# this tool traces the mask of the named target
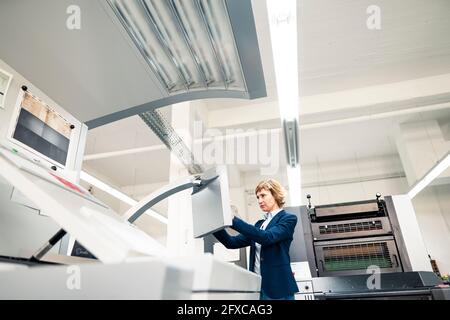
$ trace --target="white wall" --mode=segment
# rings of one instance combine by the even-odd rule
[[[242,186],[241,187],[237,187],[231,188],[229,190],[230,200],[232,205],[236,207],[238,212],[238,215],[244,219],[248,219],[248,210],[247,212],[248,207],[246,201],[246,197],[245,188],[246,187]]]
[[[375,195],[378,191],[383,195],[402,194],[407,192],[408,188],[407,183],[402,170],[400,159],[395,155],[347,161],[342,161],[319,163],[303,165],[301,169],[302,173],[302,188],[300,198],[303,204],[306,204],[306,195],[311,194],[312,205],[318,205],[357,201],[362,200],[375,199]],[[257,183],[267,177],[261,177],[258,172],[245,173],[245,184],[247,196],[247,208],[249,220],[254,222],[262,217],[262,215],[256,201],[254,193],[254,189]],[[286,174],[279,174],[271,178],[279,180],[287,189],[288,186]]]
[[[311,194],[312,204],[317,205],[373,199],[375,199],[375,195],[378,191],[383,195],[388,195],[405,193],[408,190],[400,159],[397,155],[384,156],[323,163],[310,164],[302,166],[302,183],[303,187],[301,199],[304,204],[306,201],[306,194]]]

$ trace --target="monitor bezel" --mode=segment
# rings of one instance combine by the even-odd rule
[[[35,162],[38,162],[49,167],[55,166],[63,170],[70,169],[75,162],[77,147],[78,149],[78,139],[75,139],[81,135],[81,124],[68,114],[64,112],[61,108],[54,107],[39,97],[28,90],[22,88],[19,92],[11,118],[9,128],[7,134],[7,141],[11,143],[9,147],[14,148],[19,152],[26,155],[29,158]],[[71,130],[69,141],[69,146],[66,160],[64,164],[50,158],[37,150],[14,138],[15,129],[16,129],[22,107],[21,105],[26,93],[30,95],[41,102],[47,107],[62,117],[70,123],[75,125],[75,128]]]

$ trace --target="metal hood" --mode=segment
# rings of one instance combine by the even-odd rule
[[[266,96],[266,89],[252,9],[251,0],[185,0],[181,1],[139,0],[128,1],[84,0],[1,0],[0,5],[0,58],[21,74],[75,117],[84,122],[91,128],[178,102],[207,98],[229,98],[252,99]],[[200,23],[204,23],[210,42],[201,45],[210,45],[223,67],[228,68],[226,59],[220,59],[220,51],[217,35],[221,28],[229,29],[240,71],[241,85],[214,85],[200,73],[198,83],[192,86],[189,81],[179,90],[173,90],[166,85],[136,40],[117,8],[119,2],[140,6],[148,11],[141,12],[148,19],[149,28],[155,32],[156,41],[147,42],[153,51],[157,51],[157,45],[163,45],[159,53],[167,55],[162,60],[162,68],[170,66],[163,61],[169,61],[177,67],[178,75],[184,77],[171,45],[175,44],[185,46],[191,55],[191,60],[198,63],[201,59],[195,53],[195,39],[180,27],[183,17],[193,22],[198,18],[183,15],[176,6],[188,3],[199,10]],[[180,32],[172,34],[184,40],[184,44],[165,34],[158,22],[164,24],[170,21],[174,22]],[[208,5],[223,8],[228,19],[224,20],[208,14]],[[70,23],[79,12],[79,28],[71,28]],[[163,14],[157,7],[169,6],[172,17]],[[208,30],[207,21],[219,30]],[[152,11],[152,4],[159,10]],[[197,65],[197,70],[202,70],[201,66]],[[32,84],[26,84],[32,90]]]

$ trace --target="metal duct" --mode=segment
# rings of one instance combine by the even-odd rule
[[[160,139],[167,147],[184,165],[190,174],[198,174],[204,171],[202,167],[195,162],[193,154],[187,146],[169,123],[158,110],[154,110],[143,113],[139,115],[144,122]]]

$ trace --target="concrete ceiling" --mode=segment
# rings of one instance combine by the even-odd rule
[[[350,121],[346,123],[334,125],[325,124],[317,128],[308,128],[304,130],[300,130],[300,161],[302,165],[307,165],[317,163],[337,162],[347,160],[360,159],[397,154],[397,150],[395,138],[397,125],[401,123],[421,121],[433,119],[447,119],[450,115],[450,110],[446,109],[424,113],[417,113],[379,119],[375,119],[370,121]],[[241,171],[248,171],[259,170],[261,166],[264,166],[264,158],[261,164],[240,164],[238,166]],[[285,164],[285,149],[281,135],[279,136],[280,150],[277,154],[278,158],[278,163]],[[273,156],[268,148],[268,153],[263,156],[267,158]],[[285,166],[281,165],[279,174],[284,172]],[[250,128],[243,126],[244,132]],[[226,129],[222,129],[224,134]]]
[[[110,182],[118,186],[129,186],[143,184],[154,181],[158,182],[168,180],[170,157],[170,151],[164,146],[161,148],[152,152],[133,154],[126,154],[119,156],[85,161],[84,165],[84,169],[88,171],[91,169],[110,179]],[[86,146],[86,154],[94,154],[160,145],[162,144],[159,139],[138,116],[133,116],[113,123],[90,130],[88,134],[88,138]],[[170,107],[159,108],[159,111],[163,117],[170,120]]]
[[[168,150],[162,150],[149,153],[134,154],[111,158],[95,160],[92,160],[85,164],[84,170],[89,171],[90,168],[93,168],[104,176],[108,177],[111,182],[117,186],[129,186],[146,184],[152,182],[168,181],[170,154]]]
[[[450,21],[447,16],[450,11],[450,2],[446,0],[423,1],[419,0],[403,0],[399,1],[383,0],[375,2],[381,8],[381,30],[369,30],[365,24],[369,15],[365,11],[374,2],[369,0],[348,0],[344,1],[322,0],[298,1],[298,41],[299,91],[301,96],[309,96],[408,80],[442,74],[450,73],[450,37],[446,36],[450,31]],[[271,49],[270,34],[265,1],[253,0],[254,11],[267,87],[268,97],[251,102],[245,101],[215,100],[208,101],[208,109],[228,108],[269,101],[276,101],[276,87]]]
[[[434,0],[430,1],[414,0],[398,1],[384,0],[378,1],[360,0],[335,1],[331,0],[298,1],[299,60],[300,94],[306,96],[396,82],[446,73],[450,73],[450,37],[445,36],[450,30],[450,21],[448,17],[450,10],[450,2],[445,0]],[[381,10],[381,30],[370,30],[366,25],[367,17],[366,9],[375,3]]]

